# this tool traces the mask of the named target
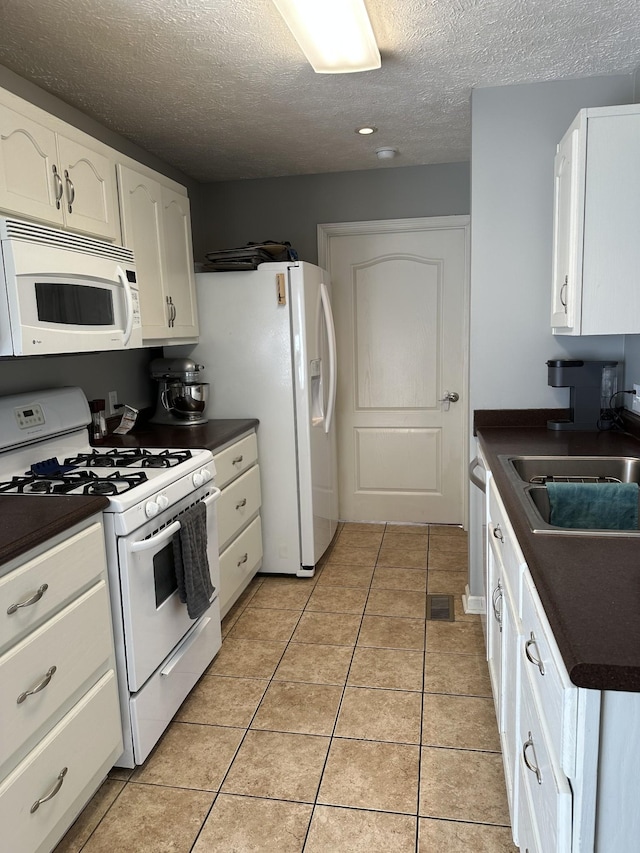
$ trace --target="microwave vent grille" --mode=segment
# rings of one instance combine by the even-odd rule
[[[119,261],[131,266],[135,263],[132,250],[78,234],[55,229],[16,219],[5,218],[0,221],[0,233],[3,239],[11,239],[75,251]]]

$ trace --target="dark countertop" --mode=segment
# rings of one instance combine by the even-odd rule
[[[102,511],[108,504],[107,498],[100,496],[53,496],[3,495],[0,499],[0,565],[28,551],[87,518]]]
[[[478,426],[478,436],[537,590],[572,682],[579,687],[640,692],[640,536],[590,536],[532,533],[521,505],[499,459],[498,454],[547,455],[619,455],[640,457],[640,440],[622,432],[555,432],[544,428]]]
[[[92,442],[95,447],[154,447],[177,448],[204,448],[214,451],[245,433],[258,427],[259,423],[258,419],[212,419],[205,424],[186,427],[156,424],[145,421],[137,424],[130,433],[123,435],[111,434],[104,439]]]

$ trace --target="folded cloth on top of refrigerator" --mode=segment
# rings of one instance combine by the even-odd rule
[[[207,552],[207,538],[206,505],[200,501],[180,515],[180,529],[173,538],[173,551],[176,579],[180,601],[186,604],[190,619],[196,619],[210,607],[210,599],[214,591],[211,581]]]

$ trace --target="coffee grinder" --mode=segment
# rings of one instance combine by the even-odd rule
[[[554,430],[594,430],[608,428],[612,422],[605,414],[610,407],[610,400],[617,390],[617,361],[595,361],[558,359],[548,361],[548,384],[552,387],[570,387],[570,419],[547,420],[548,428]]]

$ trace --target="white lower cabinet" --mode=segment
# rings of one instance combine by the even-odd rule
[[[216,484],[222,490],[218,503],[218,525],[220,556],[220,605],[221,617],[225,616],[262,565],[262,534],[260,514],[261,499],[260,478],[256,435],[253,431],[214,454],[216,470]]]
[[[0,568],[0,806],[1,848],[14,853],[48,853],[71,825],[122,752],[122,736],[102,524],[95,516]]]
[[[498,723],[514,842],[523,853],[634,853],[640,849],[640,812],[635,801],[640,760],[640,694],[579,688],[571,682],[533,580],[514,535],[494,481],[491,477],[487,506],[487,655]]]

